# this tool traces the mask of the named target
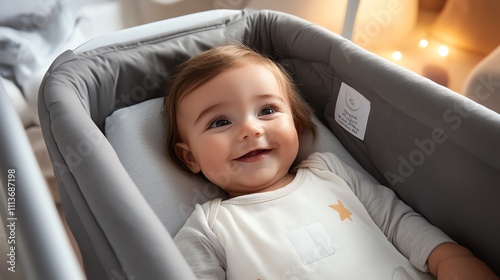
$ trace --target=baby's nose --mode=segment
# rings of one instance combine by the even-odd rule
[[[240,141],[241,140],[251,137],[260,137],[264,132],[264,130],[262,124],[258,121],[260,120],[249,119],[251,120],[246,120],[242,125],[240,137]]]

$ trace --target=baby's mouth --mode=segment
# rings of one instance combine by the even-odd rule
[[[259,156],[267,154],[270,150],[268,149],[259,149],[249,152],[242,156],[238,158],[235,159],[241,161],[247,161],[256,158],[260,157]]]

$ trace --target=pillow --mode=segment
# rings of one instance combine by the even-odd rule
[[[171,235],[175,235],[194,209],[195,205],[218,197],[227,198],[225,192],[200,176],[194,176],[182,170],[169,159],[165,152],[165,134],[162,113],[163,98],[156,98],[117,110],[106,119],[105,126],[105,133],[110,143],[114,148],[123,165],[143,195]],[[313,144],[311,135],[301,135],[298,161],[305,159],[308,155],[314,152],[332,152],[345,161],[349,165],[372,178],[354,159],[331,132],[318,120],[314,118],[319,133],[317,141]]]

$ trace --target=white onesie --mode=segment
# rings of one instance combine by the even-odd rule
[[[404,279],[434,279],[430,274],[420,272],[426,270],[426,261],[433,248],[444,242],[451,242],[449,238],[396,197],[389,188],[374,184],[344,164],[332,154],[313,154],[298,167],[294,180],[288,185],[275,191],[246,195],[222,201],[217,199],[198,207],[174,240],[199,279]],[[394,246],[407,256],[402,255]]]

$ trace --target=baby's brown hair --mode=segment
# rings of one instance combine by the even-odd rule
[[[166,141],[167,151],[172,160],[184,169],[188,170],[184,163],[177,157],[175,144],[182,141],[177,123],[177,111],[182,98],[218,75],[225,71],[239,67],[249,63],[254,63],[265,67],[274,74],[278,83],[280,88],[287,98],[292,111],[294,122],[299,131],[309,131],[315,140],[318,132],[311,118],[312,110],[301,98],[294,84],[292,79],[284,69],[270,59],[243,45],[239,44],[233,44],[213,48],[197,55],[191,58],[178,66],[177,72],[174,76],[167,90],[164,105],[164,109],[167,119],[166,126]]]

